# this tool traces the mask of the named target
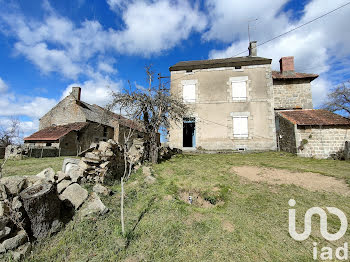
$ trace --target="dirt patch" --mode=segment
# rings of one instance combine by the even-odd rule
[[[350,195],[350,189],[345,181],[315,173],[307,172],[301,173],[288,171],[288,170],[277,169],[257,167],[251,166],[242,166],[238,167],[233,167],[231,171],[242,177],[244,177],[252,181],[259,182],[266,182],[270,184],[293,184],[307,189],[313,191],[324,191],[336,193],[344,195]]]
[[[185,202],[190,204],[193,205],[204,208],[211,208],[217,206],[223,205],[224,203],[223,201],[219,200],[214,197],[203,196],[201,193],[202,192],[194,191],[190,191],[192,192],[186,191],[181,191],[179,194],[180,199]]]
[[[225,220],[222,224],[222,226],[224,230],[229,232],[232,233],[234,231],[234,227],[230,222],[226,221]]]

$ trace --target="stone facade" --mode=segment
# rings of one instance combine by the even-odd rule
[[[182,97],[182,86],[190,82],[196,85],[195,90],[196,102],[188,104],[191,110],[188,117],[195,117],[195,141],[196,147],[211,150],[276,150],[276,141],[275,126],[273,104],[273,89],[270,63],[262,65],[252,65],[242,66],[238,68],[233,67],[229,67],[205,69],[197,69],[190,72],[182,71],[171,71],[171,92],[177,96]],[[247,77],[247,99],[244,101],[233,101],[232,96],[231,77]],[[238,138],[233,136],[233,117],[239,115],[248,116],[248,122],[249,136],[245,138]],[[183,144],[183,128],[182,123],[172,123],[169,133],[169,146],[184,149]]]
[[[274,79],[273,82],[273,86],[274,108],[277,109],[294,109],[298,108],[307,109],[313,109],[312,97],[311,86],[310,80],[304,79],[282,80],[278,80]]]
[[[332,155],[345,148],[345,142],[350,140],[350,131],[349,127],[329,127],[323,126],[321,127],[310,127],[302,128],[300,127],[296,129],[296,138],[298,151],[297,152],[298,156],[307,157],[324,158],[328,158]]]
[[[277,141],[279,149],[279,150],[288,152],[293,153],[297,153],[297,150],[295,136],[295,125],[290,122],[282,117],[276,115],[276,125]]]
[[[53,125],[63,125],[78,122],[86,122],[86,118],[77,101],[75,97],[71,94],[62,100],[54,107],[40,119],[39,126],[39,130],[49,127]]]

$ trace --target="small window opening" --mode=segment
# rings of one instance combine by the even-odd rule
[[[243,67],[239,66],[235,66],[235,69],[241,69]]]
[[[192,69],[188,69],[187,68],[186,73],[188,73],[192,72]]]
[[[103,132],[103,136],[106,137],[107,137],[108,132],[107,131],[107,127],[104,127]]]
[[[53,143],[46,143],[46,147],[47,145],[48,147],[53,145],[51,144]]]

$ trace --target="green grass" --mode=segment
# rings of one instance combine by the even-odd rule
[[[21,160],[8,160],[5,165],[4,170],[3,169],[4,176],[23,175],[35,175],[37,174],[46,168],[51,167],[56,171],[58,171],[62,169],[63,159],[67,157],[53,157],[51,158],[29,158]]]
[[[338,194],[319,192],[312,192],[293,185],[269,185],[265,183],[253,183],[239,177],[230,171],[233,165],[251,165],[284,168],[295,171],[309,171],[316,172],[350,181],[350,163],[330,160],[320,160],[299,158],[289,154],[275,153],[196,155],[179,155],[170,160],[154,166],[154,174],[157,178],[157,182],[151,185],[146,184],[140,170],[126,183],[126,223],[127,233],[126,237],[121,236],[120,218],[120,188],[118,184],[111,187],[116,194],[101,199],[111,210],[108,214],[81,221],[76,217],[60,232],[52,238],[35,245],[32,255],[26,261],[183,261],[312,261],[312,242],[318,242],[320,247],[324,246],[337,247],[350,240],[350,234],[335,242],[326,242],[320,234],[317,218],[313,220],[313,230],[309,239],[302,242],[295,241],[288,235],[288,200],[293,197],[297,202],[297,222],[299,233],[303,228],[303,215],[308,208],[315,206],[323,207],[330,206],[338,207],[350,218],[350,209],[349,198]],[[204,196],[213,201],[220,199],[225,204],[212,208],[203,208],[188,204],[178,199],[181,191],[192,191],[201,192]],[[340,223],[335,217],[329,215],[328,225],[329,231],[336,231]],[[22,170],[29,170],[35,161],[23,160]],[[52,163],[63,161],[56,158]]]

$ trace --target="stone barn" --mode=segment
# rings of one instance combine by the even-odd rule
[[[277,137],[280,150],[297,154],[298,156],[320,158],[328,158],[340,151],[345,149],[345,142],[350,140],[350,120],[341,116],[325,110],[306,109],[302,110],[288,110],[276,112],[276,125]]]
[[[130,120],[118,114],[108,111],[97,105],[92,105],[81,100],[81,87],[73,87],[71,93],[63,99],[54,107],[40,119],[39,127],[39,131],[28,137],[24,138],[24,142],[31,148],[55,148],[59,149],[59,155],[74,155],[90,147],[91,143],[96,143],[110,139],[114,139],[117,143],[123,143],[124,137],[124,133],[127,133],[129,129],[134,129],[133,138],[144,138],[144,133],[141,126],[138,122]]]
[[[98,142],[101,140],[105,140],[112,139],[114,135],[114,131],[113,128],[95,123],[81,122],[57,126],[53,126],[42,129],[28,137],[24,139],[25,143],[30,144],[30,147],[35,148],[42,148],[49,147],[58,149],[58,156],[69,156],[76,155],[80,152],[86,149],[94,142]]]

